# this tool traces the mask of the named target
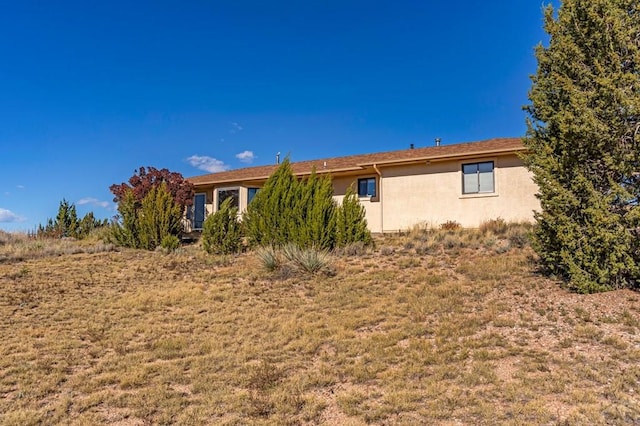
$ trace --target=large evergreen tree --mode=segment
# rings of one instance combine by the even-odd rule
[[[578,291],[591,292],[638,285],[640,253],[639,237],[640,153],[640,3],[636,0],[564,0],[556,12],[550,5],[545,12],[545,29],[551,38],[548,47],[539,46],[536,52],[538,67],[529,96],[531,104],[525,108],[528,113],[528,132],[525,142],[530,151],[525,160],[538,186],[541,209],[536,215],[535,247],[549,271],[562,276]]]

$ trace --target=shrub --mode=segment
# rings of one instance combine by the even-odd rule
[[[118,205],[118,210],[120,214],[119,222],[113,225],[113,239],[119,244],[126,247],[154,250],[166,236],[173,235],[177,237],[182,230],[182,208],[172,197],[164,183],[159,186],[152,188],[144,198],[140,207],[137,203],[132,190],[126,191]]]
[[[359,242],[354,242],[346,245],[346,246],[334,249],[334,255],[349,256],[359,256],[363,255],[367,253],[367,245],[361,241],[357,241]]]
[[[294,244],[289,243],[282,247],[282,252],[284,257],[298,269],[311,274],[324,271],[325,272],[329,272],[330,258],[328,251],[314,247],[306,248],[301,248]]]
[[[221,205],[219,209],[215,214],[208,216],[203,225],[202,240],[203,247],[206,252],[210,254],[229,254],[241,252],[242,246],[242,231],[237,216],[238,208],[230,206],[233,200],[228,197]]]
[[[288,243],[277,249],[270,246],[260,248],[256,250],[256,254],[260,260],[264,268],[271,272],[278,272],[281,277],[285,278],[297,271],[311,274],[315,274],[321,272],[328,275],[332,273],[331,264],[331,254],[326,250],[313,247],[302,248],[293,243]]]
[[[448,221],[441,224],[440,225],[440,229],[442,230],[449,231],[453,231],[458,230],[462,228],[461,224],[457,222],[452,220],[448,220]]]
[[[179,248],[181,243],[180,244],[180,240],[177,236],[173,235],[167,235],[162,239],[161,243],[161,247],[167,251],[169,252],[173,252]]]
[[[526,246],[529,242],[529,231],[525,226],[520,225],[518,226],[511,226],[507,232],[507,237],[511,245],[515,247],[521,248]]]
[[[142,201],[142,205],[138,219],[140,230],[139,236],[142,249],[153,250],[160,245],[163,239],[167,236],[172,235],[177,236],[182,230],[182,209],[180,205],[175,202],[165,183],[162,183],[160,186],[152,188]]]
[[[249,244],[253,246],[269,246],[281,247],[288,243],[293,243],[302,248],[314,248],[326,250],[363,240],[364,244],[372,244],[372,239],[366,223],[364,209],[351,187],[340,207],[333,198],[333,188],[330,176],[317,177],[315,169],[307,179],[299,181],[293,174],[289,160],[285,159],[278,169],[271,175],[249,205],[243,216],[243,225]]]
[[[114,202],[119,204],[130,190],[132,192],[136,203],[140,204],[142,201],[152,189],[164,184],[171,195],[172,199],[183,208],[192,204],[194,193],[193,184],[183,178],[181,174],[176,172],[172,172],[165,168],[159,170],[153,167],[140,167],[128,181],[129,183],[114,184],[110,186],[110,190],[114,195]]]
[[[115,222],[112,229],[113,233],[113,239],[116,244],[126,247],[135,248],[140,248],[138,217],[135,198],[132,191],[127,191],[119,202],[118,207],[119,217],[117,222]]]
[[[270,246],[260,247],[256,250],[256,254],[261,262],[263,266],[267,271],[271,272],[277,270],[281,264],[281,260],[277,252],[274,248]]]
[[[343,247],[357,242],[361,242],[367,245],[372,244],[372,237],[367,225],[364,206],[360,204],[356,193],[352,186],[348,188],[342,203],[337,210],[337,219],[336,246]]]
[[[299,183],[293,174],[288,157],[267,180],[248,206],[243,216],[243,228],[250,244],[256,246],[281,246],[292,239],[291,233],[298,222],[293,213],[299,193]]]
[[[506,233],[509,227],[505,220],[501,218],[492,219],[485,221],[480,224],[479,230],[482,234],[486,234],[490,232],[496,235],[502,235]]]

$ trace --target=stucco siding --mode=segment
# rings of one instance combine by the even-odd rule
[[[368,228],[373,232],[382,232],[381,212],[380,193],[377,198],[361,197],[359,199],[360,203],[365,207],[365,217],[367,221]],[[358,178],[369,177],[376,177],[376,175],[370,174],[359,176],[339,177],[333,179],[334,195],[334,199],[340,204],[341,204],[348,187],[354,184],[354,189],[357,182]],[[378,182],[378,190],[379,188],[379,180]]]
[[[500,217],[508,221],[532,221],[534,211],[539,205],[535,197],[536,189],[530,174],[524,167],[520,159],[514,155],[501,157],[489,157],[467,160],[391,167],[382,169],[382,180],[381,191],[383,226],[383,232],[407,229],[417,224],[436,226],[450,220],[455,221],[466,227],[477,227],[485,220]],[[494,161],[494,193],[463,195],[462,190],[462,164],[481,161]]]

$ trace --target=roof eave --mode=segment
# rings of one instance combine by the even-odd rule
[[[371,166],[383,166],[409,164],[413,164],[428,161],[443,161],[456,160],[470,158],[475,158],[484,156],[516,154],[515,153],[524,151],[527,149],[523,147],[524,148],[514,148],[491,150],[480,151],[450,155],[452,154],[446,154],[435,156],[426,156],[409,158],[402,160],[386,160],[374,162],[358,163],[358,166],[364,167]]]

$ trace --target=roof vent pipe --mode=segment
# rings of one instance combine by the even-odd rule
[[[441,138],[435,138],[435,146],[439,147],[441,144]]]
[[[410,145],[410,149],[414,149],[414,145],[412,142]]]
[[[277,152],[276,157],[276,164],[280,164],[280,152]]]

